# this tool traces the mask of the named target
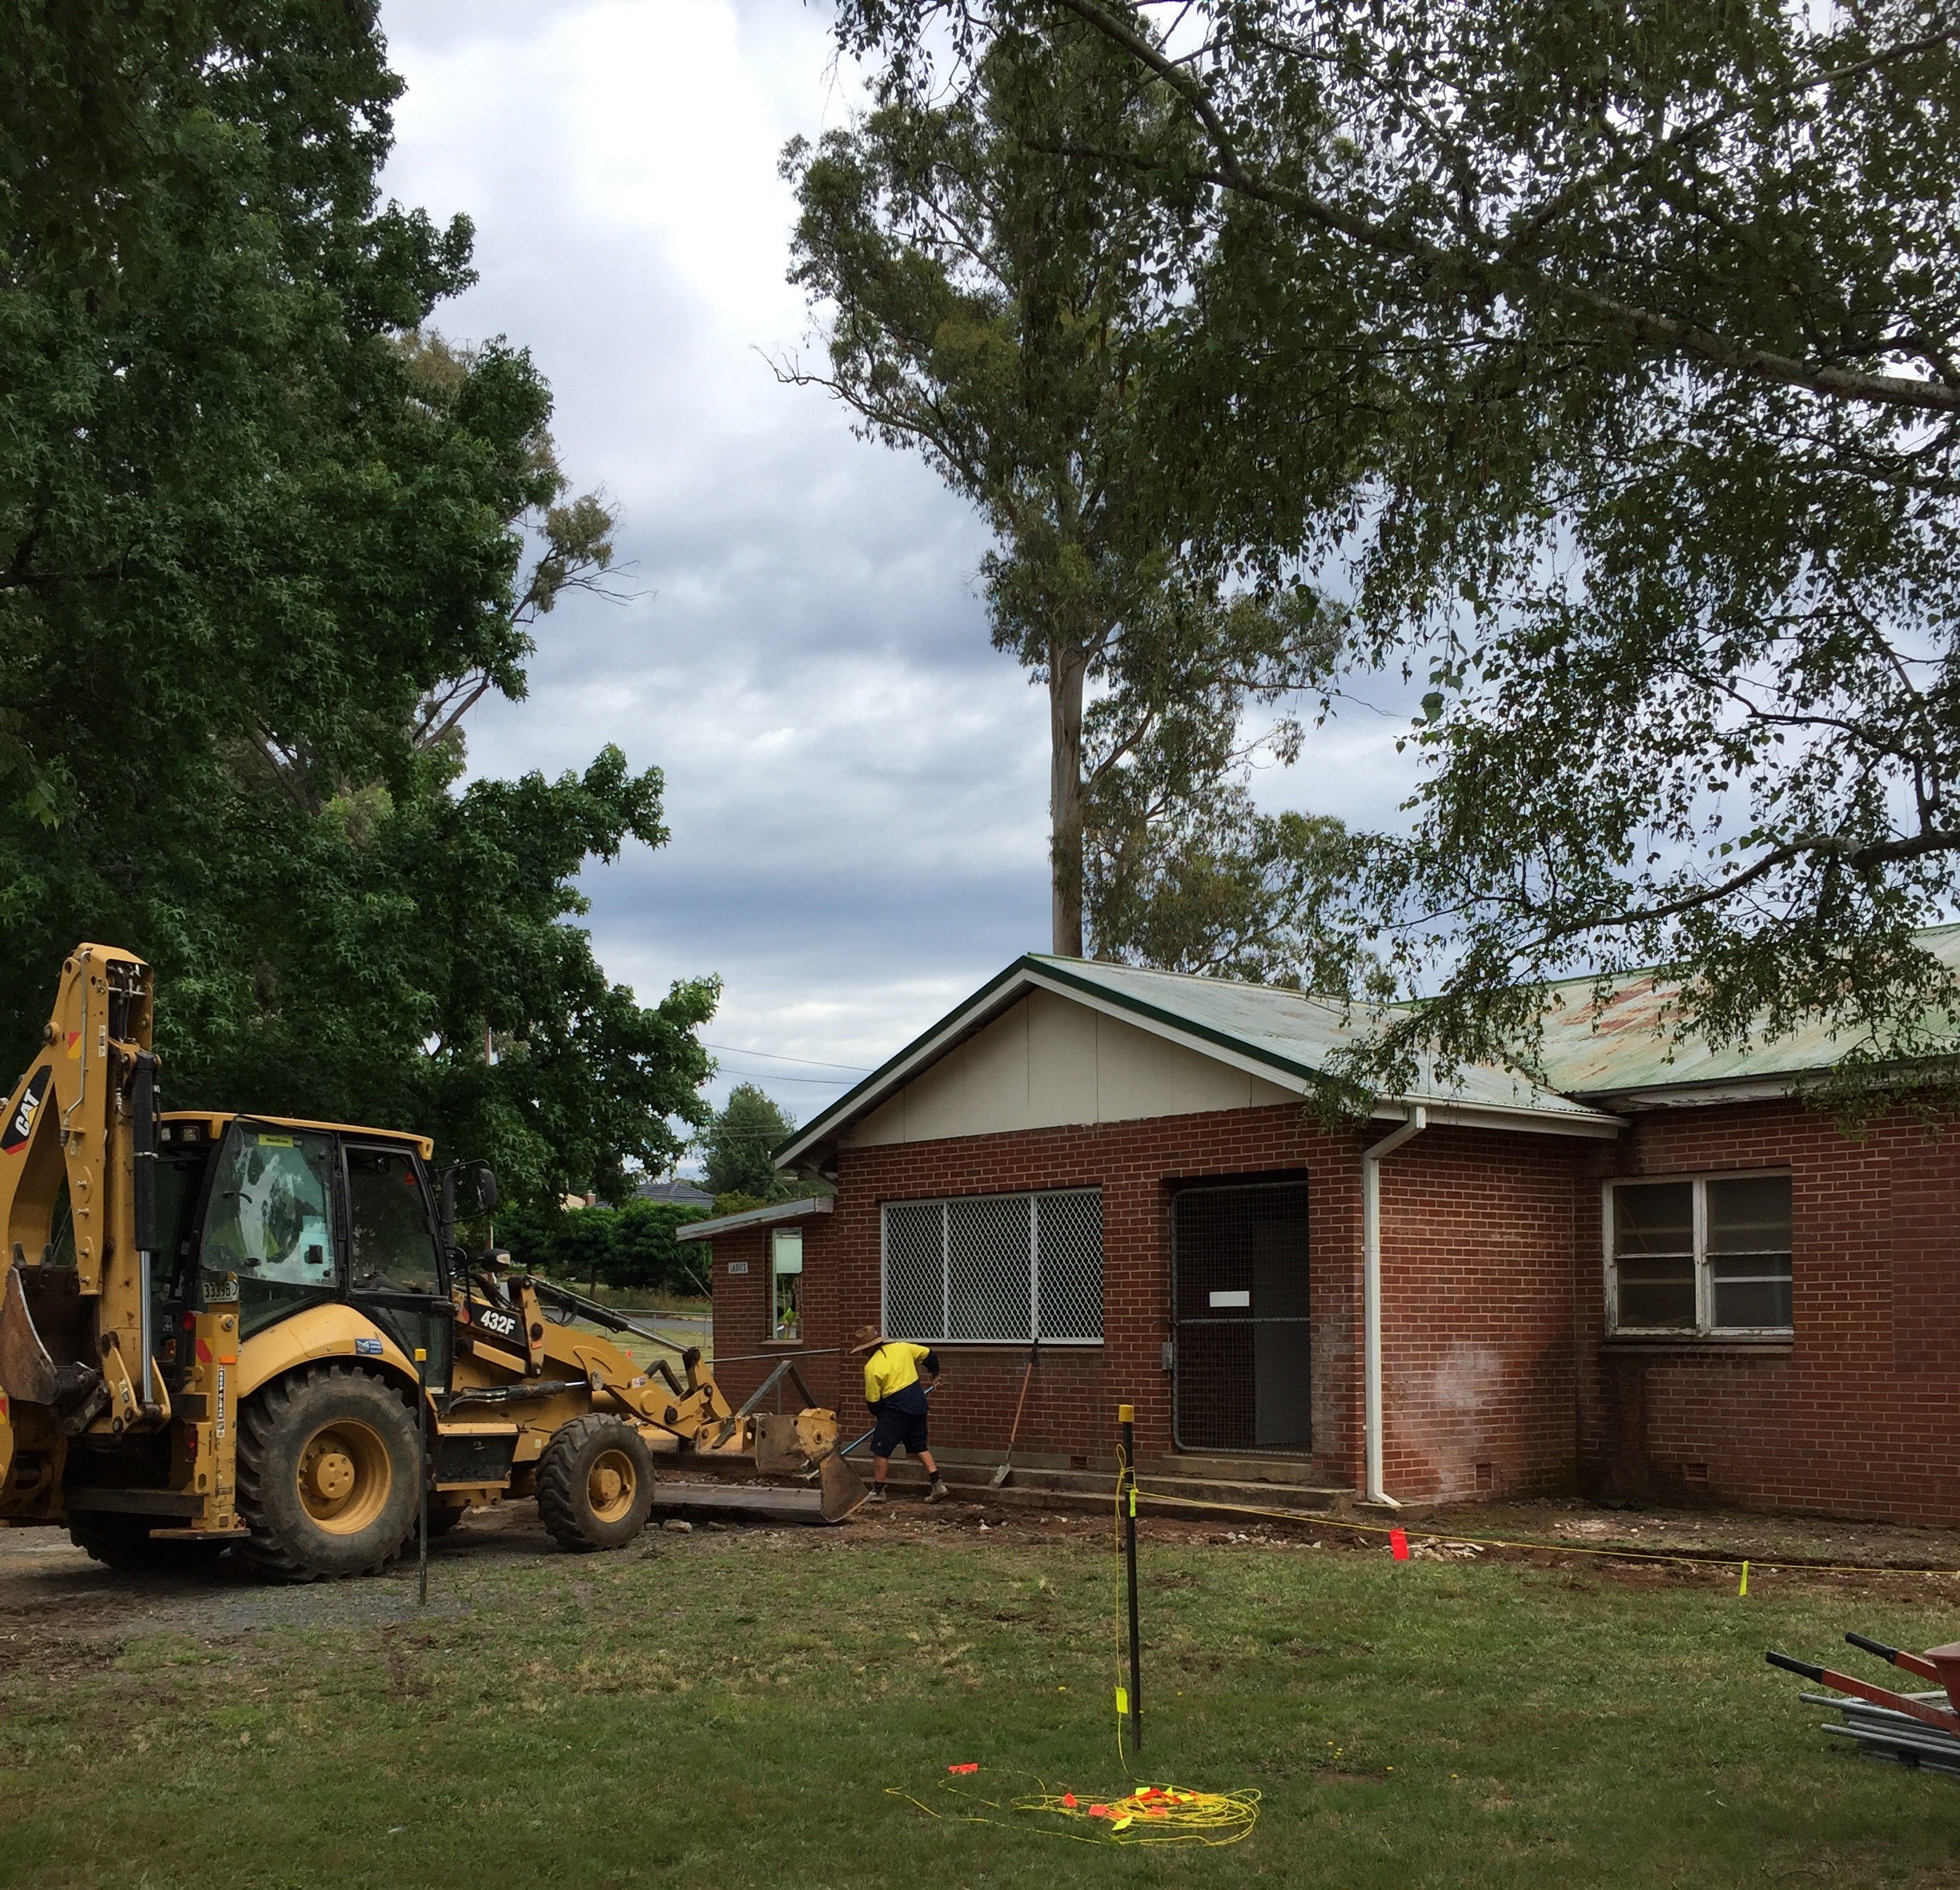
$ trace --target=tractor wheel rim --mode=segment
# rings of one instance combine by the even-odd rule
[[[617,1522],[629,1514],[637,1497],[638,1479],[630,1457],[622,1450],[611,1448],[600,1453],[593,1461],[588,1475],[588,1499],[596,1519],[605,1523]]]
[[[373,1426],[356,1418],[337,1419],[315,1431],[300,1452],[296,1480],[299,1502],[311,1522],[330,1534],[352,1536],[368,1527],[385,1509],[392,1490],[395,1468],[384,1438]]]

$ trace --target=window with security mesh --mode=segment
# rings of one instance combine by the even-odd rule
[[[1086,1189],[887,1204],[883,1209],[884,1326],[894,1337],[956,1342],[1100,1342],[1102,1334],[1101,1196],[1098,1190]]]

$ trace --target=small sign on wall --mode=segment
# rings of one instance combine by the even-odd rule
[[[1209,1307],[1214,1309],[1250,1309],[1251,1297],[1249,1289],[1234,1290],[1213,1290],[1209,1294]]]
[[[749,1270],[749,1263],[745,1261],[729,1262],[725,1271],[730,1275],[746,1275]]]

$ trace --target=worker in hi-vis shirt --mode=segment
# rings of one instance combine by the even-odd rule
[[[927,1385],[937,1381],[940,1366],[935,1354],[924,1345],[887,1340],[875,1325],[859,1327],[852,1353],[867,1353],[864,1370],[866,1399],[877,1423],[871,1441],[874,1481],[869,1501],[882,1503],[893,1450],[902,1446],[922,1466],[930,1480],[927,1501],[938,1502],[951,1494],[938,1473],[929,1446]]]

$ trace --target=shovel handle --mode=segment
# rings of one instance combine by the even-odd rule
[[[1015,1412],[1011,1426],[1008,1450],[1010,1454],[1016,1442],[1034,1362],[1034,1353],[1031,1351],[1025,1366]]]

